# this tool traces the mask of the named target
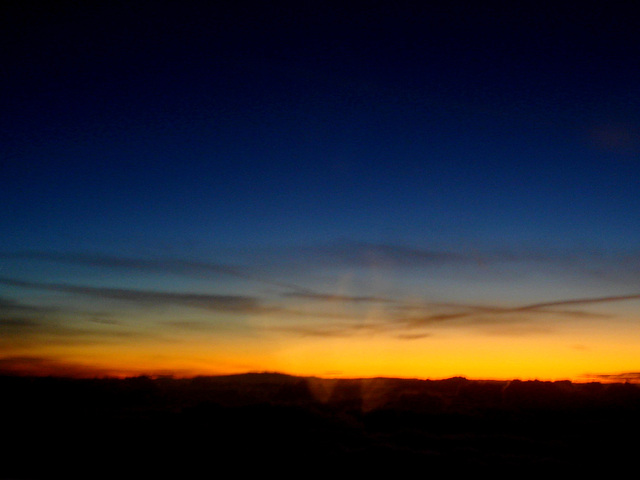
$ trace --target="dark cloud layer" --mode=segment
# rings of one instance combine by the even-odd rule
[[[616,383],[621,382],[636,383],[640,383],[640,372],[623,372],[625,373],[607,374],[588,374],[584,376],[594,381],[609,382],[614,382]]]
[[[49,356],[31,355],[13,355],[0,358],[0,375],[25,375],[46,376],[85,377],[105,376],[110,373],[93,365],[85,365],[61,360],[57,358]]]

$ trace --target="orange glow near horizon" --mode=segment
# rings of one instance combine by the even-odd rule
[[[364,343],[339,340],[327,343],[319,342],[293,346],[281,355],[283,369],[299,375],[314,375],[333,377],[373,377],[378,376],[422,378],[445,378],[460,376],[476,379],[517,379],[564,380],[580,381],[585,375],[608,371],[619,371],[634,360],[633,345],[623,348],[618,344],[607,346],[599,345],[596,349],[578,348],[556,339],[513,339],[507,342],[488,339],[450,338],[437,341],[419,342],[408,345],[403,341],[383,340]]]
[[[140,375],[186,377],[268,371],[303,376],[313,376],[329,378],[388,377],[441,379],[460,376],[472,379],[499,380],[522,379],[585,381],[591,375],[632,371],[628,367],[637,361],[637,338],[620,329],[584,331],[578,336],[570,328],[550,334],[507,336],[450,328],[437,330],[433,335],[410,340],[380,335],[357,335],[350,337],[299,337],[275,336],[268,340],[263,337],[251,339],[230,337],[224,340],[195,335],[171,342],[151,341],[114,344],[81,344],[41,345],[34,348],[16,348],[3,362],[4,372],[25,375],[56,375],[76,377],[127,377]]]

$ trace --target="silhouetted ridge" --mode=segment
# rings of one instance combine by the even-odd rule
[[[579,469],[586,465],[610,467],[635,454],[635,443],[627,441],[627,433],[640,427],[640,386],[633,384],[615,384],[525,381],[475,381],[459,378],[432,380],[380,378],[368,379],[330,379],[298,377],[273,373],[255,373],[240,375],[200,377],[182,379],[139,377],[123,379],[86,379],[1,377],[0,419],[5,437],[11,440],[0,468],[0,476],[18,478],[49,477],[52,472],[63,472],[68,477],[85,477],[86,471],[107,476],[121,474],[124,468],[133,476],[193,473],[200,468],[242,467],[245,471],[264,472],[293,460],[315,465],[369,468],[374,472],[391,465],[427,465],[433,469],[456,465],[456,469],[492,467]]]

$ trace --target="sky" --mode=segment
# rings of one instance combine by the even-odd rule
[[[384,2],[188,2],[122,2],[2,2],[0,134],[0,373],[87,376],[175,375],[185,376],[268,371],[330,377],[506,378],[592,380],[640,378],[640,65],[640,37],[634,10],[618,2]]]

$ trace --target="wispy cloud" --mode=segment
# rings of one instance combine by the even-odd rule
[[[640,256],[637,252],[566,251],[550,248],[508,248],[504,247],[482,248],[471,245],[466,248],[461,246],[456,249],[429,248],[392,243],[378,243],[344,240],[318,245],[302,245],[259,249],[234,253],[235,258],[245,258],[243,265],[181,258],[145,258],[95,253],[31,251],[15,252],[0,252],[0,259],[33,260],[105,269],[162,275],[173,275],[206,280],[215,280],[227,277],[276,288],[286,295],[318,300],[338,300],[338,295],[318,291],[301,278],[327,268],[350,272],[371,268],[400,274],[405,270],[422,271],[426,274],[436,274],[435,269],[452,267],[458,273],[509,275],[509,265],[527,264],[527,271],[535,271],[540,266],[548,274],[551,267],[555,274],[572,275],[582,279],[589,278],[605,282],[624,283],[639,278],[637,274]],[[378,297],[365,295],[350,298],[344,294],[341,301],[379,301]]]
[[[125,325],[113,323],[100,325],[76,319],[72,320],[63,317],[53,316],[42,318],[1,316],[0,321],[0,350],[11,351],[18,347],[41,345],[43,341],[50,345],[81,344],[85,345],[94,344],[102,344],[133,339],[148,338],[155,333],[138,331],[129,328]]]
[[[397,338],[410,339],[423,338],[432,334],[424,329],[441,325],[456,323],[461,326],[476,326],[485,328],[489,332],[496,334],[520,335],[549,333],[551,326],[547,324],[541,325],[533,323],[533,318],[540,316],[554,316],[558,318],[575,317],[609,317],[610,315],[582,310],[566,310],[551,307],[587,305],[597,303],[620,302],[640,299],[640,294],[560,300],[510,307],[491,305],[469,305],[453,303],[403,303],[399,301],[392,308],[376,312],[377,322],[363,322],[362,318],[353,318],[351,322],[317,325],[313,324],[277,327],[280,331],[307,336],[349,336],[362,333],[383,333],[393,335]],[[397,310],[409,312],[405,315],[396,315]]]
[[[39,326],[40,322],[33,318],[27,317],[2,317],[0,320],[0,329],[7,328],[12,329],[17,329],[21,330],[25,328],[31,328]]]
[[[453,311],[441,313],[414,314],[396,320],[400,323],[413,328],[428,326],[440,323],[463,319],[468,322],[485,323],[489,319],[496,321],[503,317],[508,317],[508,321],[513,322],[514,314],[527,315],[554,315],[560,317],[596,317],[600,318],[612,316],[601,313],[595,313],[584,310],[561,310],[550,307],[576,306],[603,303],[621,302],[640,299],[640,294],[633,294],[629,295],[611,296],[560,300],[536,303],[512,307],[506,307],[491,305],[435,304],[441,307],[445,306]]]
[[[211,324],[203,321],[185,320],[173,320],[171,321],[166,321],[161,323],[164,327],[164,325],[183,330],[196,330],[201,331],[208,330],[212,328]]]
[[[59,283],[46,283],[26,281],[0,277],[0,284],[17,287],[62,292],[99,298],[140,303],[150,305],[177,305],[200,308],[210,310],[243,313],[258,313],[268,311],[274,311],[274,307],[265,306],[259,299],[250,296],[232,295],[223,295],[203,293],[190,293],[132,289],[82,286]]]
[[[269,249],[263,257],[268,260],[272,255],[280,269],[287,265],[303,269],[323,268],[340,269],[371,269],[399,273],[410,270],[433,273],[443,268],[455,269],[456,273],[510,275],[511,267],[519,269],[520,276],[529,272],[571,276],[582,281],[588,279],[609,283],[623,284],[639,279],[640,254],[636,250],[626,251],[604,251],[597,249],[567,250],[550,246],[540,246],[533,248],[500,246],[486,247],[471,244],[448,248],[415,246],[396,243],[377,243],[344,240],[318,245],[301,245],[282,248],[278,255]],[[526,270],[520,269],[525,264]]]
[[[59,307],[28,304],[4,297],[0,297],[0,315],[13,315],[18,313],[22,315],[39,315],[52,313],[58,311]]]
[[[7,253],[0,253],[0,258],[38,260],[106,269],[124,270],[158,274],[164,275],[169,274],[204,279],[209,279],[227,276],[295,291],[304,291],[303,287],[293,284],[277,281],[258,274],[247,267],[220,263],[172,258],[136,258],[98,254],[42,252],[31,251],[29,252]]]
[[[100,325],[123,326],[122,322],[114,317],[112,313],[103,311],[99,312],[67,306],[55,305],[37,305],[29,304],[4,297],[0,297],[0,328],[5,328],[5,332],[13,332],[57,331],[61,331],[61,325],[73,319]]]
[[[469,261],[470,256],[456,252],[424,249],[392,244],[357,242],[337,242],[329,245],[295,247],[288,250],[295,256],[300,256],[307,261],[352,266],[391,268],[441,265]]]
[[[358,321],[356,322],[329,323],[321,324],[313,324],[279,325],[270,327],[269,330],[301,336],[312,337],[325,337],[327,338],[352,336],[356,334],[374,334],[390,330],[390,324],[375,322],[364,322]]]
[[[153,272],[171,273],[193,275],[243,275],[241,268],[222,264],[174,259],[146,259],[98,254],[72,253],[64,253],[33,251],[28,252],[6,253],[1,253],[0,258],[15,259],[30,259],[97,267],[146,271]]]
[[[494,306],[489,306],[477,307],[461,305],[458,307],[452,307],[455,311],[444,313],[436,313],[416,314],[397,319],[397,321],[404,324],[409,327],[415,327],[426,326],[463,319],[469,323],[475,323],[486,322],[488,318],[496,321],[503,317],[509,316],[509,321],[513,321],[513,314],[520,314],[519,319],[524,319],[523,315],[554,315],[560,317],[564,317],[607,318],[611,316],[606,314],[589,312],[585,310],[550,310],[546,308],[549,304],[543,303],[538,306],[534,305],[529,305],[511,308]],[[577,302],[571,302],[566,305],[577,305]]]
[[[396,303],[396,300],[377,296],[370,296],[364,295],[360,296],[356,295],[352,295],[336,294],[315,292],[308,289],[304,291],[288,292],[282,295],[291,298],[296,298],[317,301],[321,301],[343,303]]]
[[[640,299],[640,294],[626,294],[628,295],[611,296],[595,297],[576,299],[561,300],[555,301],[543,302],[521,306],[513,311],[540,310],[549,307],[561,306],[580,305],[602,303],[607,303],[625,301]]]
[[[640,148],[640,133],[637,125],[621,123],[609,123],[599,125],[592,130],[592,136],[595,147],[621,155],[625,158],[635,158]]]
[[[148,306],[176,306],[247,315],[276,314],[281,317],[316,318],[339,320],[356,320],[361,316],[350,312],[337,312],[324,309],[300,308],[272,303],[268,304],[258,297],[246,295],[222,295],[210,293],[177,292],[122,288],[84,286],[61,283],[50,283],[29,281],[12,278],[0,277],[0,284],[15,287],[67,293],[75,295],[126,302]],[[49,307],[34,307],[36,312],[53,312],[66,316],[77,314],[94,323],[116,325],[121,323],[113,319],[111,315],[92,312],[79,312],[72,309],[64,309]],[[31,311],[28,305],[4,299],[5,309],[0,302],[0,314],[17,314],[14,310],[27,312]],[[334,302],[336,297],[308,291],[303,295],[316,296],[326,302],[330,297]],[[175,326],[191,328],[195,326],[176,321]],[[350,300],[364,302],[368,300],[364,298]],[[341,301],[349,301],[346,296]]]

